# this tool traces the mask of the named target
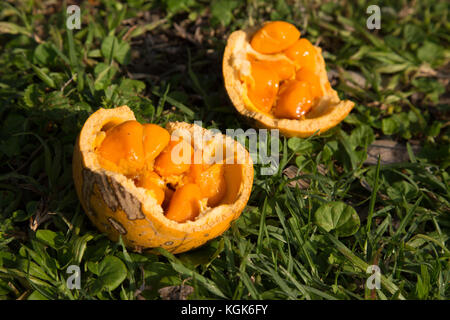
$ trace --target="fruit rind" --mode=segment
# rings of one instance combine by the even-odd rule
[[[247,151],[242,145],[228,137],[224,136],[226,142],[235,144],[246,159],[244,163],[230,169],[238,172],[241,179],[236,193],[225,197],[220,205],[202,212],[196,220],[178,223],[165,217],[162,209],[153,197],[149,197],[144,188],[137,188],[133,181],[121,174],[103,169],[100,165],[95,151],[96,137],[103,127],[112,121],[118,123],[129,120],[136,120],[133,113],[126,105],[113,109],[100,109],[90,116],[85,123],[78,137],[75,145],[72,165],[74,182],[77,194],[84,209],[92,223],[102,232],[106,233],[111,240],[117,241],[120,235],[128,247],[138,250],[143,250],[156,247],[162,247],[173,253],[179,253],[193,249],[218,236],[228,229],[232,221],[238,218],[246,205],[250,195],[253,179],[253,163]],[[191,124],[179,122],[167,123],[166,129],[171,133],[180,129],[193,134],[195,129],[202,133],[208,132],[204,128]]]
[[[232,103],[238,112],[245,117],[253,121],[256,126],[264,128],[275,129],[279,129],[282,134],[288,137],[308,137],[316,133],[319,134],[328,130],[340,123],[350,112],[354,106],[354,102],[347,100],[340,100],[336,91],[332,89],[330,85],[325,85],[328,81],[325,67],[325,63],[321,53],[321,48],[315,47],[318,52],[317,57],[320,68],[320,75],[322,87],[324,90],[324,96],[315,107],[311,111],[307,113],[305,119],[298,120],[290,119],[281,119],[267,113],[263,113],[254,107],[252,108],[249,102],[245,100],[245,86],[240,79],[241,75],[237,69],[237,66],[245,71],[245,50],[252,50],[248,48],[251,37],[256,30],[252,29],[250,30],[239,30],[234,32],[229,36],[225,50],[223,60],[223,75],[226,89]]]

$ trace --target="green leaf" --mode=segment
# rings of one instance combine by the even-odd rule
[[[130,52],[130,46],[127,42],[123,41],[121,41],[118,45],[117,49],[114,52],[114,57],[120,64],[124,64],[125,65],[129,63],[131,57]]]
[[[13,221],[18,222],[22,222],[28,220],[34,213],[35,212],[30,213],[23,210],[17,210],[12,213],[12,217]]]
[[[45,244],[55,249],[58,249],[64,243],[64,239],[61,234],[59,234],[50,230],[38,230],[36,233],[36,238],[43,242]]]
[[[205,265],[210,263],[214,259],[218,256],[223,249],[223,243],[221,242],[219,243],[222,245],[217,248],[217,244],[211,243],[210,244],[189,252],[183,253],[178,256],[179,260],[186,264],[196,267],[200,265]]]
[[[4,122],[0,128],[0,133],[4,136],[8,137],[8,139],[12,135],[16,133],[22,132],[24,129],[24,125],[27,120],[25,117],[18,113],[13,112],[15,113],[9,113]]]
[[[427,131],[428,135],[432,137],[436,137],[439,135],[442,128],[443,123],[442,122],[434,121],[431,126],[429,126]]]
[[[99,90],[104,89],[108,86],[115,74],[117,70],[116,68],[115,68],[111,65],[107,65],[104,63],[98,63],[94,70],[95,75],[96,73],[96,78],[94,84],[95,90]]]
[[[195,5],[197,1],[193,0],[163,0],[169,13],[172,14],[178,13],[182,11],[189,11],[189,8]]]
[[[47,43],[42,43],[38,45],[34,51],[33,56],[34,62],[43,66],[45,66],[51,63],[55,59],[56,55],[55,51],[53,49],[52,45],[51,45]]]
[[[101,45],[101,54],[105,57],[107,62],[110,63],[113,58],[117,60],[120,64],[125,64],[129,63],[130,59],[130,46],[127,42],[123,41],[119,41],[114,35],[111,35],[106,37],[103,41]]]
[[[26,259],[21,259],[17,261],[17,269],[21,271],[27,275],[37,278],[41,280],[48,281],[50,282],[55,281],[44,271],[43,267],[40,266],[34,262]]]
[[[307,158],[304,156],[302,155],[300,155],[296,157],[295,161],[296,165],[298,168],[302,168],[305,164],[306,162],[307,164]]]
[[[145,83],[141,81],[132,79],[131,79],[126,78],[122,79],[119,86],[119,90],[123,92],[125,94],[129,94],[131,93],[136,94],[142,92],[145,88]]]
[[[423,30],[418,26],[414,24],[408,24],[405,26],[404,33],[404,37],[407,42],[412,43],[419,43],[423,41],[425,37],[425,34]]]
[[[418,192],[418,191],[414,186],[409,183],[405,181],[399,181],[401,182],[396,182],[391,185],[393,186],[389,186],[386,190],[387,195],[393,200],[396,201],[402,201],[403,197],[408,200],[412,200],[413,199],[417,196]]]
[[[225,299],[227,298],[220,289],[214,282],[207,278],[186,267],[182,264],[177,262],[171,262],[171,264],[174,270],[189,277],[195,277],[196,280],[204,286],[207,290],[221,298]]]
[[[96,264],[94,268],[90,268],[91,272],[95,273],[98,277],[95,281],[93,285],[92,290],[97,293],[104,289],[111,291],[115,289],[126,279],[127,273],[127,269],[124,263],[118,258],[114,256],[107,256],[98,264]]]
[[[399,131],[399,127],[397,123],[393,117],[388,117],[390,118],[386,118],[382,119],[382,129],[383,133],[387,135],[391,135]]]
[[[342,242],[332,235],[326,232],[325,237],[332,242],[334,246],[338,249],[340,253],[344,255],[354,266],[363,271],[366,271],[369,264],[361,259],[345,246]],[[397,294],[399,299],[406,300],[400,291],[399,293],[399,288],[387,277],[382,274],[381,277],[381,282],[384,287],[393,295]]]
[[[430,64],[433,64],[439,59],[443,56],[443,48],[440,46],[432,42],[426,41],[417,51],[417,57],[421,60]]]
[[[24,27],[19,26],[13,23],[7,22],[0,22],[0,34],[6,33],[9,34],[22,34],[27,36],[31,36],[31,33],[27,31]]]
[[[423,265],[420,265],[421,274],[417,275],[417,279],[416,290],[419,299],[427,299],[429,292],[431,288],[430,280],[430,276],[426,265],[422,264]]]
[[[36,106],[39,102],[40,95],[42,94],[37,85],[33,83],[34,84],[31,84],[25,89],[23,99],[25,103],[28,107],[32,107]]]
[[[94,238],[93,235],[86,233],[88,234],[85,234],[81,237],[76,238],[73,242],[72,249],[73,257],[74,261],[76,264],[80,264],[87,247],[87,242],[88,242]]]
[[[4,140],[0,140],[0,154],[2,153],[9,157],[13,157],[18,155],[21,153],[20,138],[16,136],[12,136],[14,137],[11,137],[5,141]]]
[[[192,117],[195,115],[195,112],[190,109],[190,108],[176,100],[168,96],[166,95],[168,94],[162,94],[157,91],[153,89],[152,92],[155,95],[162,98],[161,100],[163,99],[174,106],[187,115],[187,116]]]
[[[212,2],[211,7],[211,12],[213,19],[219,21],[222,25],[227,26],[231,21],[233,17],[232,11],[238,6],[239,2],[235,0],[216,0]]]
[[[48,300],[48,298],[41,294],[39,291],[36,290],[32,292],[27,298],[27,300]]]
[[[373,131],[370,126],[366,125],[361,125],[352,131],[352,132],[350,136],[350,143],[354,148],[359,147],[365,147],[371,144],[374,140],[375,139]]]
[[[408,62],[407,63],[391,64],[387,65],[383,64],[381,64],[381,66],[375,69],[377,71],[375,72],[389,74],[396,73],[400,72],[406,69],[412,65]]]
[[[422,92],[427,93],[427,98],[436,103],[439,99],[440,95],[441,95],[446,92],[445,88],[446,87],[437,80],[439,79],[424,77],[419,77],[412,80],[411,83],[415,86],[418,91]]]
[[[118,45],[118,41],[116,37],[112,35],[103,39],[101,46],[101,52],[103,56],[104,57],[105,57],[107,62],[110,63],[114,55],[114,51],[117,50]]]
[[[47,74],[45,69],[36,67],[35,65],[31,65],[32,68],[35,72],[38,77],[48,86],[52,88],[56,88],[56,86],[54,80],[48,75]]]
[[[288,147],[292,150],[298,153],[307,153],[312,151],[313,149],[313,143],[307,140],[295,137],[288,139]]]
[[[286,18],[290,16],[291,12],[290,6],[283,0],[276,0],[275,10],[272,10],[270,14],[271,20],[275,21],[276,20],[286,20]]]
[[[360,225],[360,221],[359,217],[353,207],[348,205],[343,202],[339,202],[331,202],[323,205],[314,213],[315,223],[329,232],[335,230],[336,235],[344,237],[354,235],[358,230]]]
[[[69,29],[68,31],[67,29],[67,36],[69,51],[69,59],[71,67],[77,69],[78,67],[78,62],[77,55],[75,50],[75,46],[73,36],[73,30]]]

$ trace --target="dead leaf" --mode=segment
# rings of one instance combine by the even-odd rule
[[[150,285],[146,285],[145,280],[145,272],[143,266],[140,266],[139,268],[141,272],[142,279],[142,283],[140,287],[139,288],[135,290],[134,295],[135,296],[137,300],[146,300],[146,299],[142,294],[143,291],[152,289],[152,286]]]
[[[413,77],[413,79],[419,77],[436,77],[437,75],[437,71],[430,67],[431,66],[427,63],[422,63],[416,72]]]
[[[363,178],[360,181],[360,183],[364,188],[370,192],[373,192],[373,189],[371,185]],[[389,198],[388,196],[384,194],[379,191],[378,190],[377,196],[382,200],[388,200]]]
[[[188,296],[194,292],[194,288],[192,286],[186,285],[179,285],[175,286],[170,286],[159,289],[158,291],[160,295],[163,300],[186,300]]]
[[[378,156],[380,156],[380,162],[382,165],[402,162],[406,162],[410,161],[406,146],[402,144],[392,140],[375,140],[368,148],[368,154],[364,164],[369,165],[376,165],[378,160]],[[420,146],[416,144],[412,145],[412,149],[415,154],[419,152]]]
[[[30,222],[29,226],[31,230],[36,231],[40,224],[44,223],[52,217],[50,216],[56,214],[48,211],[48,208],[47,201],[41,199],[39,203],[39,205],[34,216],[35,217],[30,217]]]
[[[335,69],[330,69],[327,73],[328,79],[331,85],[337,85],[339,78],[339,72]]]
[[[297,186],[301,189],[307,189],[309,186],[309,180],[305,179],[298,178],[298,179],[289,182],[287,186],[293,187],[293,188]],[[292,165],[283,170],[283,174],[289,179],[293,179],[298,176],[298,168]]]
[[[298,172],[298,167],[292,165],[283,170],[283,174],[289,179],[293,179],[298,176],[304,174],[304,172]],[[305,179],[299,178],[290,182],[289,181],[288,186],[292,187],[296,187],[297,186],[301,189],[306,189],[309,187],[310,183],[308,179]],[[327,170],[324,165],[320,164],[317,167],[318,172],[322,175],[326,175],[327,171]]]
[[[351,71],[345,71],[341,70],[341,71],[344,75],[344,81],[349,87],[357,89],[360,88],[365,88],[366,86],[366,79],[362,74],[362,73]]]
[[[417,1],[412,1],[412,3],[408,3],[408,4],[403,6],[403,7],[398,13],[398,17],[401,19],[406,18],[404,17],[412,16],[414,13],[416,2]]]

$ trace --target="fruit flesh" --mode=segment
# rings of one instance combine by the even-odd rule
[[[203,197],[207,198],[207,204],[212,207],[216,206],[223,198],[226,192],[226,183],[224,177],[224,168],[222,163],[217,163],[210,165],[203,163],[197,164],[192,164],[187,176],[188,181],[197,184],[200,188]]]
[[[266,68],[271,69],[276,75],[279,81],[281,81],[289,79],[295,76],[295,70],[296,72],[295,66],[293,62],[288,60],[289,59],[266,60],[258,60],[257,58],[250,56],[249,59],[252,62],[256,61],[260,63]]]
[[[191,155],[193,154],[193,150],[192,146],[185,141],[181,139],[177,141],[170,141],[168,145],[155,160],[155,171],[162,176],[179,175],[187,171],[190,167],[191,159]]]
[[[264,54],[271,54],[275,53],[280,52],[289,47],[300,37],[300,33],[296,27],[289,23],[281,21],[277,21],[273,22],[270,22],[266,24],[260,29],[256,32],[251,41],[251,46],[257,51]]]
[[[194,151],[192,145],[182,139],[170,141],[170,134],[166,129],[154,124],[146,124],[142,125],[138,122],[133,120],[124,122],[107,128],[98,135],[96,140],[97,146],[96,150],[100,165],[105,169],[123,174],[134,181],[135,185],[146,190],[146,194],[154,198],[157,204],[162,206],[167,218],[180,223],[195,219],[199,214],[203,203],[211,207],[217,206],[225,195],[226,185],[222,164],[192,163]],[[172,181],[177,181],[176,185],[172,185]]]
[[[266,24],[254,34],[249,43],[256,53],[248,52],[247,57],[250,63],[250,76],[242,77],[247,89],[245,93],[253,106],[260,111],[278,118],[295,119],[300,119],[315,106],[324,94],[318,70],[318,52],[311,42],[304,38],[300,38],[300,33],[295,26],[286,22],[277,21]],[[329,83],[325,83],[325,88],[330,88]]]
[[[111,171],[120,172],[126,175],[131,175],[141,170],[144,164],[144,148],[142,142],[141,144],[143,130],[142,126],[136,121],[133,120],[124,122],[106,131],[106,135],[98,151],[103,166]]]
[[[282,86],[278,102],[274,110],[274,115],[281,118],[299,119],[308,112],[311,108],[313,101],[313,97],[311,91],[307,82],[295,80],[286,83]]]
[[[269,67],[271,66],[266,66],[264,62],[257,61],[253,61],[251,64],[252,71],[251,74],[251,78],[248,84],[248,94],[249,98],[256,106],[260,110],[265,112],[269,112],[275,100],[278,90],[279,81],[278,77],[274,71]]]
[[[144,148],[146,152],[146,161],[151,161],[155,159],[166,147],[169,143],[170,137],[169,133],[163,128],[157,125],[153,124],[143,124],[143,142]]]
[[[298,67],[303,68],[307,68],[315,71],[316,65],[316,52],[314,47],[307,39],[303,38],[298,40],[290,47],[284,51],[285,55],[295,63]]]
[[[151,172],[146,172],[139,176],[135,181],[136,186],[144,188],[149,192],[151,196],[153,196],[159,205],[161,205],[165,198],[165,183],[157,173],[150,171]]]
[[[311,93],[314,99],[321,97],[323,93],[320,82],[320,77],[313,71],[307,68],[301,68],[297,71],[295,79],[299,81],[302,81],[307,82],[310,87]]]
[[[199,186],[195,184],[190,183],[184,185],[176,190],[173,195],[168,208],[167,212],[166,217],[172,220],[179,222],[184,222],[188,220],[192,220],[198,215],[200,211],[201,191]]]

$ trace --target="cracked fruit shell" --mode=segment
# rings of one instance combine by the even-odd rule
[[[138,251],[158,247],[162,247],[173,253],[184,252],[200,246],[209,240],[220,235],[229,228],[232,221],[238,218],[246,205],[250,195],[253,181],[253,164],[248,152],[241,144],[224,135],[219,135],[221,139],[203,139],[201,143],[196,143],[195,132],[211,136],[211,132],[196,125],[180,122],[172,122],[167,124],[165,129],[156,125],[150,124],[141,125],[127,106],[122,106],[114,109],[99,109],[87,119],[76,141],[73,158],[73,174],[77,195],[88,217],[101,232],[106,233],[111,240],[117,241],[120,235],[128,247]],[[231,146],[233,151],[227,154],[228,158],[219,163],[205,164],[171,162],[170,153],[173,147],[173,141],[178,139],[184,143],[190,142],[186,150],[203,153],[207,150],[225,150],[227,144]],[[218,148],[211,148],[211,144]]]
[[[256,126],[271,129],[279,129],[284,136],[308,137],[316,133],[320,134],[337,125],[348,115],[354,105],[352,101],[340,100],[337,93],[329,83],[321,48],[311,44],[306,38],[302,38],[300,32],[291,24],[281,21],[265,23],[260,29],[239,30],[232,33],[228,39],[223,58],[223,74],[226,89],[231,101],[238,112],[252,121]]]

